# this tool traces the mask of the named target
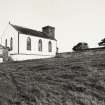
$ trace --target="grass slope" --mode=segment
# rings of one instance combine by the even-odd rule
[[[105,99],[105,54],[100,54],[102,55],[97,55],[78,58],[56,58],[37,60],[18,62],[14,62],[10,63],[0,64],[0,105],[104,105]]]

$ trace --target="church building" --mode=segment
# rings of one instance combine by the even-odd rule
[[[15,61],[25,60],[32,59],[37,59],[44,58],[55,57],[56,55],[57,44],[57,40],[55,38],[55,28],[51,26],[46,26],[42,28],[42,31],[38,31],[31,29],[23,27],[9,23],[8,26],[1,36],[1,44],[6,47],[9,48],[9,54],[11,58]]]

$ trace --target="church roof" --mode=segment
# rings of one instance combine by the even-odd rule
[[[42,32],[31,29],[20,26],[16,25],[10,24],[15,30],[22,34],[30,35],[44,38],[55,40],[54,38],[49,37],[45,34]]]

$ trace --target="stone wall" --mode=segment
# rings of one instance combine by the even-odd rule
[[[0,63],[3,62],[7,62],[8,60],[8,49],[2,48],[0,48]]]
[[[8,61],[8,49],[3,49],[3,61],[6,62]]]
[[[96,55],[98,56],[99,55],[104,55],[105,53],[105,47],[101,47],[103,48],[93,48],[80,51],[73,52],[69,52],[59,53],[58,52],[57,57],[66,57],[64,58],[71,57],[71,58],[74,57],[72,58],[77,57],[81,58],[84,57],[88,57]]]

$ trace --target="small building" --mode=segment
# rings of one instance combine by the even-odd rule
[[[0,44],[0,63],[5,62],[9,61],[8,60],[8,49],[3,46]]]
[[[11,58],[12,58],[12,60],[16,61],[23,60],[34,59],[47,58],[54,57],[56,56],[57,40],[55,38],[55,28],[51,26],[46,26],[42,28],[42,31],[38,31],[31,29],[16,25],[14,25],[10,23],[9,23],[7,28],[3,33],[1,36],[1,44],[6,47],[9,47],[10,49],[9,53]]]

